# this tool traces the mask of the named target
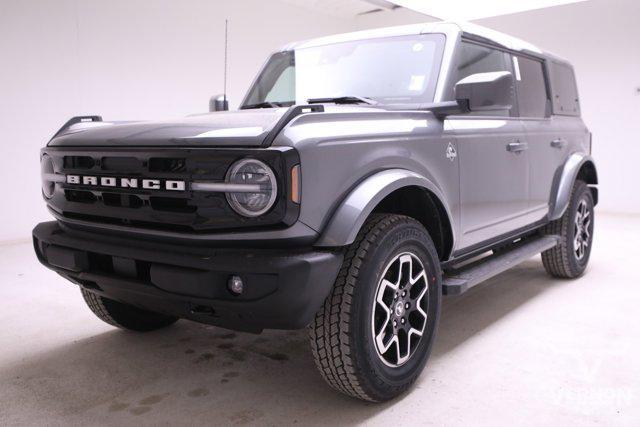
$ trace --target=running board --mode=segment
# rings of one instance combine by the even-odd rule
[[[500,252],[471,263],[458,269],[452,269],[445,272],[443,283],[443,294],[448,295],[460,295],[476,285],[511,268],[532,257],[540,253],[556,246],[560,241],[560,237],[555,235],[546,235],[548,236],[533,237],[514,244],[514,247],[504,252]]]

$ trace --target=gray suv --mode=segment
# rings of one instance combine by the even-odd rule
[[[117,327],[144,332],[168,326],[181,318],[243,331],[308,328],[312,351],[321,374],[335,390],[368,401],[387,401],[408,389],[425,366],[437,329],[442,295],[456,295],[540,252],[545,269],[554,277],[576,278],[586,270],[592,244],[598,178],[591,153],[591,135],[582,120],[573,69],[569,63],[522,41],[471,24],[433,23],[340,35],[291,44],[272,54],[251,86],[238,111],[227,111],[227,97],[211,99],[212,112],[164,122],[107,122],[96,116],[72,117],[41,151],[43,197],[56,221],[38,224],[33,232],[35,252],[43,264],[79,286],[86,303],[99,318]]]

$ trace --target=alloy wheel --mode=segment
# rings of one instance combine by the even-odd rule
[[[387,265],[378,284],[373,305],[372,318],[372,330],[375,347],[380,360],[386,365],[392,367],[398,367],[406,363],[415,352],[419,344],[427,324],[428,286],[428,281],[425,269],[420,259],[414,254],[407,252],[395,256]]]
[[[573,243],[575,256],[578,261],[583,259],[590,243],[591,235],[590,229],[591,219],[590,211],[586,199],[581,199],[577,207],[574,223],[574,239]]]

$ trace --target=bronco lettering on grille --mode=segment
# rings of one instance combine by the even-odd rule
[[[185,191],[186,185],[184,181],[178,180],[151,179],[145,178],[133,178],[121,177],[99,176],[66,175],[66,183],[76,185],[102,187],[129,188],[155,190]]]

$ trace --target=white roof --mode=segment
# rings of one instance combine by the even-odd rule
[[[325,45],[344,42],[396,36],[431,33],[440,33],[450,36],[455,36],[460,33],[465,33],[475,35],[489,40],[507,48],[518,51],[527,51],[542,54],[542,50],[527,42],[500,32],[474,24],[466,22],[431,22],[433,23],[415,24],[391,27],[362,31],[340,34],[297,42],[283,46],[282,51]]]

